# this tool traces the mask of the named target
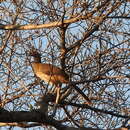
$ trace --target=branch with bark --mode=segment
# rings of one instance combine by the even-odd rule
[[[54,119],[50,117],[47,117],[42,111],[42,114],[39,110],[27,111],[9,111],[11,112],[4,110],[6,109],[1,108],[0,113],[0,126],[4,126],[8,125],[13,126],[17,126],[21,127],[26,128],[37,126],[39,126],[43,124],[45,125],[49,125],[54,127],[58,130],[77,130],[80,128],[71,127],[65,126],[67,125],[62,125],[62,123],[61,122]],[[88,127],[90,128],[81,127],[80,130],[101,130],[96,128],[92,128]],[[119,128],[117,129],[112,129],[115,130],[128,130],[128,128]],[[29,125],[30,124],[22,123],[24,122],[33,122],[33,123]]]

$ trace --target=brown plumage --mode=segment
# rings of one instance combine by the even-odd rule
[[[41,57],[39,53],[35,50],[36,51],[31,51],[29,54],[29,55],[34,57],[34,62],[33,60],[32,65],[34,72],[38,78],[39,77],[42,81],[43,80],[47,83],[53,85],[55,85],[57,88],[57,92],[56,103],[57,105],[59,100],[60,94],[60,88],[62,83],[68,83],[69,81],[69,77],[67,73],[66,73],[60,68],[51,64],[41,63]]]
[[[68,75],[61,69],[60,68],[55,66],[51,64],[45,64],[33,62],[32,65],[33,68],[35,73],[37,76],[38,77],[48,83],[52,85],[57,85],[55,86],[59,85],[57,84],[68,83],[69,79]]]

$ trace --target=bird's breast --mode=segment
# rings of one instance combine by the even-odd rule
[[[41,72],[36,72],[36,76],[40,78],[40,79],[45,81],[47,83],[53,85],[51,76],[49,76]]]
[[[37,77],[38,77],[42,80],[43,80],[47,83],[52,84],[50,85],[55,85],[53,84],[57,85],[61,83],[68,83],[69,79],[68,80],[68,75],[61,70],[60,68],[53,66],[49,64],[34,63],[32,64],[33,68],[33,69]]]

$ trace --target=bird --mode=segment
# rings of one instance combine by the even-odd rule
[[[58,103],[59,103],[60,97],[60,92],[61,86],[63,83],[66,84],[70,84],[70,86],[76,90],[78,94],[79,94],[87,101],[86,104],[90,105],[92,104],[89,98],[83,93],[81,89],[77,87],[77,86],[70,83],[69,75],[62,69],[61,68],[56,66],[52,64],[44,63],[41,62],[41,55],[38,51],[38,50],[33,49],[33,51],[30,51],[28,55],[31,56],[33,56],[33,62],[31,63],[32,65],[33,70],[37,77],[38,77],[42,80],[49,84],[50,85],[55,86],[56,88],[56,95],[55,104],[54,108],[56,108]],[[53,113],[53,115],[55,115],[56,109],[55,109]]]
[[[60,97],[60,90],[61,86],[64,82],[66,85],[69,81],[69,76],[64,70],[59,67],[56,66],[52,64],[44,63],[41,62],[41,54],[36,50],[31,51],[29,52],[29,56],[33,56],[33,62],[31,63],[32,65],[33,70],[37,77],[38,77],[42,80],[49,84],[50,85],[54,86],[58,89],[55,90],[57,91],[55,103],[58,104]]]

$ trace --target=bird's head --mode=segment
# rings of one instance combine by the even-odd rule
[[[29,56],[33,56],[34,58],[34,62],[39,62],[40,64],[41,60],[41,55],[39,51],[37,49],[33,48],[32,49],[28,51],[27,55]]]

